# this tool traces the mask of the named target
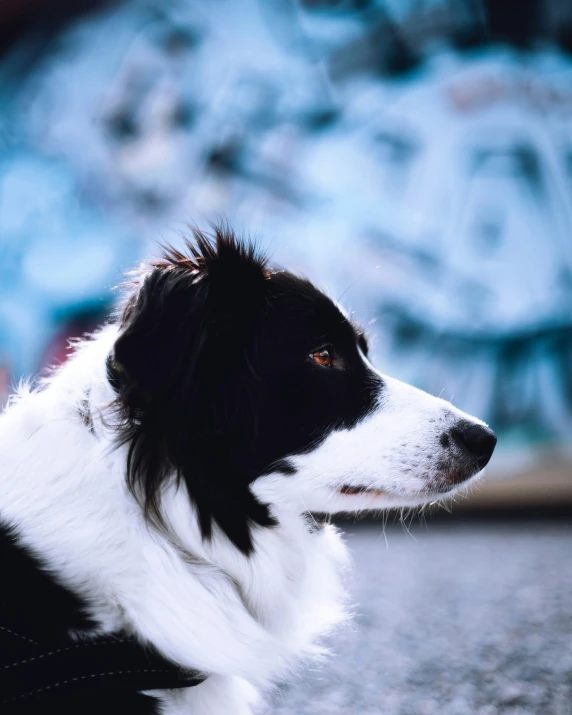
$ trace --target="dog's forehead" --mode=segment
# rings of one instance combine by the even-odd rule
[[[333,300],[308,280],[285,271],[281,271],[269,275],[267,311],[269,319],[278,317],[283,327],[296,327],[300,330],[327,334],[331,339],[344,338],[355,339],[356,331],[345,311]]]

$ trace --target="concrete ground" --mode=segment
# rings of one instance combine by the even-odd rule
[[[572,520],[545,517],[530,519],[461,520],[451,517],[411,527],[411,535],[399,525],[387,527],[385,540],[381,524],[343,526],[355,562],[350,586],[355,615],[354,624],[329,640],[334,655],[324,664],[305,671],[295,682],[283,687],[273,700],[273,715],[572,715]]]

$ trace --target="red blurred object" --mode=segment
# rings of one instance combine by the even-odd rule
[[[65,321],[47,345],[40,362],[39,369],[47,367],[55,367],[65,362],[70,356],[74,347],[69,346],[75,339],[82,338],[96,330],[100,327],[106,316],[106,311],[102,309],[83,312]]]

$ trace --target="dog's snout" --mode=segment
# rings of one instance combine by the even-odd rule
[[[496,446],[497,438],[494,432],[486,426],[464,420],[451,429],[451,435],[456,444],[466,453],[477,460],[478,469],[483,469],[489,461]]]

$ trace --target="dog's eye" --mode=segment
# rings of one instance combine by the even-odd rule
[[[330,367],[332,364],[332,359],[329,350],[325,349],[321,349],[311,354],[310,357],[318,364],[325,367]]]

